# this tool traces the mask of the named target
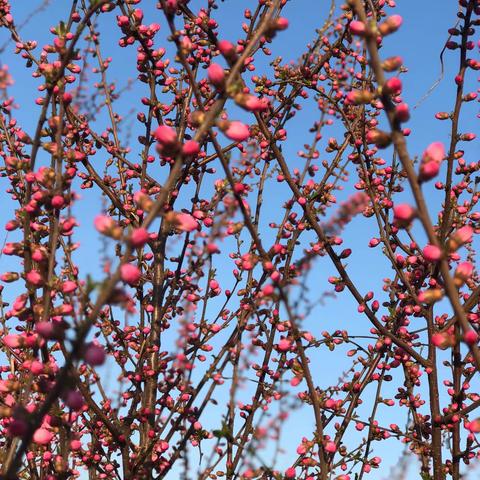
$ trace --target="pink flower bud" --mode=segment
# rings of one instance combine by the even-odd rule
[[[61,288],[63,293],[71,293],[76,290],[77,286],[76,282],[68,280],[63,283]]]
[[[43,285],[43,278],[41,274],[36,270],[30,270],[26,275],[26,279],[28,283],[37,287],[39,287]]]
[[[463,262],[458,265],[456,270],[455,273],[455,277],[454,279],[457,286],[460,286],[469,279],[472,275],[474,270],[474,265],[470,262]]]
[[[455,345],[455,340],[454,336],[446,332],[442,332],[444,333],[436,333],[432,335],[432,343],[437,347],[443,350],[447,348]]]
[[[121,27],[125,27],[129,25],[129,20],[128,16],[121,15],[123,16],[117,16],[117,24]]]
[[[399,29],[403,22],[402,16],[398,15],[393,15],[389,17],[383,22],[383,23],[378,26],[379,32],[380,30],[381,35],[387,35],[393,33]]]
[[[202,424],[198,421],[197,421],[193,423],[193,428],[198,431],[202,429]]]
[[[437,262],[441,259],[442,255],[442,251],[438,246],[432,245],[428,244],[430,245],[425,246],[422,253],[424,258],[429,262]]]
[[[462,227],[452,234],[448,243],[448,246],[451,251],[455,251],[463,245],[471,241],[473,234],[473,228],[467,225]]]
[[[72,451],[77,451],[81,449],[82,445],[81,441],[79,440],[72,440],[70,443],[70,447]]]
[[[94,221],[94,225],[98,232],[103,234],[107,234],[111,229],[115,227],[115,223],[114,219],[106,215],[99,215],[95,217]]]
[[[431,143],[423,153],[422,160],[424,162],[429,162],[431,161],[439,163],[442,162],[445,157],[445,150],[444,145],[440,142]]]
[[[228,58],[234,56],[235,54],[235,49],[234,45],[230,42],[226,40],[222,40],[218,42],[218,47],[220,51],[224,56]]]
[[[200,151],[200,146],[197,141],[191,140],[187,140],[184,144],[182,148],[182,153],[187,156],[197,156]]]
[[[436,303],[442,299],[444,295],[444,291],[439,288],[430,288],[425,290],[418,293],[418,300],[423,303],[430,304]]]
[[[281,17],[276,20],[276,28],[279,30],[285,30],[288,28],[289,24],[289,23],[288,19]]]
[[[198,223],[192,215],[185,213],[178,213],[175,218],[177,226],[178,229],[185,232],[189,232],[193,231],[198,228]]]
[[[38,322],[35,326],[35,332],[39,334],[41,336],[46,339],[54,338],[54,325],[50,322],[46,321],[48,322]]]
[[[65,201],[62,195],[56,195],[52,197],[51,204],[53,208],[60,209],[65,203]]]
[[[248,95],[245,101],[243,106],[249,111],[255,112],[259,112],[267,110],[269,106],[269,104],[268,100],[263,98],[259,98],[253,95]]]
[[[138,267],[129,263],[121,265],[120,269],[121,279],[128,284],[133,286],[137,285],[141,277],[141,273]]]
[[[410,118],[410,114],[408,105],[405,103],[401,103],[396,107],[395,112],[396,117],[398,121],[403,123],[408,121]]]
[[[390,57],[385,60],[382,64],[382,67],[385,71],[390,72],[397,70],[398,70],[403,63],[403,61],[402,57],[398,56],[393,56],[395,57]]]
[[[469,330],[464,334],[463,338],[466,344],[467,343],[469,345],[475,345],[478,341],[479,337],[477,333],[473,330]]]
[[[394,220],[397,225],[403,227],[409,225],[416,215],[416,212],[414,208],[408,204],[401,204],[394,207]]]
[[[248,138],[250,134],[248,126],[238,121],[233,121],[229,123],[229,124],[224,133],[230,139],[238,142],[242,142]]]
[[[366,32],[366,27],[364,23],[360,21],[355,20],[351,22],[349,26],[350,32],[354,35],[360,36],[364,36]]]
[[[174,129],[166,125],[160,125],[155,131],[153,135],[154,137],[161,145],[170,147],[177,144],[177,135]]]
[[[49,444],[54,436],[53,433],[48,430],[44,428],[39,428],[34,432],[33,439],[34,442],[40,445],[45,445]]]
[[[428,161],[430,162],[422,163],[420,166],[419,179],[422,181],[427,181],[437,176],[439,172],[440,168],[440,163],[438,163],[434,161]]]
[[[87,347],[84,353],[83,357],[86,363],[92,366],[100,366],[105,362],[106,356],[105,352],[102,346],[96,344],[90,343]]]
[[[25,366],[31,371],[29,372],[33,373],[35,375],[39,375],[43,373],[44,371],[44,367],[43,363],[36,360],[35,360]]]
[[[384,87],[384,91],[389,94],[398,95],[401,93],[402,89],[402,84],[401,80],[397,77],[392,77],[386,81]]]
[[[475,433],[480,433],[480,418],[478,418],[470,422],[465,423],[465,426],[470,432]]]
[[[22,346],[23,345],[22,338],[20,335],[13,334],[9,334],[2,338],[4,344],[10,348],[18,348]]]
[[[213,63],[208,67],[207,73],[208,71],[208,78],[210,82],[211,83],[215,86],[217,87],[221,87],[224,85],[225,81],[225,71],[219,64]]]
[[[336,452],[337,449],[335,443],[331,441],[330,441],[326,443],[325,447],[325,451],[332,453]]]
[[[137,228],[132,231],[132,232],[129,239],[130,244],[135,248],[141,247],[147,243],[149,239],[149,234],[147,230],[143,228]]]
[[[289,351],[292,345],[292,344],[291,340],[287,339],[281,339],[278,344],[278,350],[281,352],[285,352]]]
[[[84,404],[84,400],[82,394],[77,390],[68,390],[64,396],[64,400],[66,405],[73,410],[78,411],[82,408]]]
[[[295,479],[296,477],[296,471],[294,467],[289,467],[285,472],[285,479]]]

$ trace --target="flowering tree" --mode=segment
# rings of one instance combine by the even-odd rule
[[[465,145],[476,137],[465,130],[462,107],[478,97],[464,86],[480,65],[472,56],[480,6],[478,0],[459,0],[459,11],[445,37],[448,60],[457,57],[456,95],[432,121],[449,121],[452,133],[414,153],[407,147],[409,108],[403,101],[401,75],[406,71],[401,56],[385,57],[382,50],[403,24],[392,0],[350,0],[343,5],[321,6],[325,22],[299,59],[288,63],[278,56],[289,41],[288,20],[281,15],[287,0],[252,0],[244,11],[242,38],[223,38],[218,23],[230,6],[217,0],[159,0],[70,0],[68,17],[50,28],[50,41],[43,46],[25,38],[8,0],[0,0],[0,27],[9,35],[2,56],[19,55],[26,73],[36,78],[39,97],[11,98],[9,91],[13,80],[6,64],[0,69],[0,146],[6,240],[1,255],[0,479],[120,478],[125,479],[362,479],[383,464],[378,452],[385,443],[407,462],[416,456],[417,479],[460,479],[479,453],[479,280],[475,265],[475,235],[480,233],[476,174],[480,163],[467,155]],[[348,258],[355,254],[341,237],[354,218],[369,230],[369,244],[390,272],[373,293],[351,275]],[[310,320],[324,296],[354,299],[357,319],[352,331],[334,318],[321,328]],[[136,50],[136,63],[123,62],[125,76],[137,77],[136,86],[117,91],[111,73],[112,61],[102,27],[127,51]],[[285,153],[290,125],[306,104],[313,110],[312,123],[304,130],[305,146],[294,159]],[[102,259],[85,264],[93,255],[82,246],[93,225],[102,241]],[[294,411],[303,433],[282,445],[289,412]],[[134,127],[116,109],[125,94],[136,114]],[[97,208],[81,226],[75,217],[89,197]],[[33,130],[15,119],[16,108],[31,111]],[[338,364],[337,382],[325,384],[325,357],[330,370]],[[339,133],[327,140],[322,132],[333,123]],[[320,280],[319,269],[333,274]],[[337,206],[341,190],[349,192]]]

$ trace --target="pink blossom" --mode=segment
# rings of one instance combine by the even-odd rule
[[[44,282],[43,283],[43,278],[39,271],[35,270],[31,270],[26,274],[26,278],[27,282],[37,287],[42,286]]]
[[[54,434],[48,430],[44,428],[39,428],[34,432],[33,439],[34,442],[41,445],[45,445],[49,444],[54,436]]]
[[[70,447],[72,450],[73,451],[77,451],[81,449],[82,445],[82,444],[80,440],[72,440],[70,443]]]
[[[430,245],[425,246],[422,252],[424,258],[429,262],[436,262],[440,260],[442,256],[442,251],[438,246],[428,244]]]
[[[65,203],[65,200],[63,196],[60,195],[56,195],[52,197],[51,204],[53,207],[58,209],[62,207]]]
[[[465,282],[466,281],[472,276],[474,268],[473,264],[470,262],[461,262],[457,267],[456,271],[455,272],[455,278],[461,281],[461,282]]]
[[[135,228],[132,232],[129,239],[130,244],[135,248],[141,247],[147,243],[149,239],[149,234],[147,230],[143,228],[139,227],[141,228]]]
[[[35,332],[46,340],[62,338],[63,334],[62,330],[59,326],[52,322],[48,321],[44,321],[36,323],[35,328]]]
[[[223,86],[225,82],[225,71],[219,64],[213,63],[208,67],[207,73],[208,71],[208,78],[209,80],[214,86],[219,87]]]
[[[437,347],[443,350],[454,345],[455,345],[455,340],[454,336],[446,332],[442,332],[444,333],[436,333],[432,335],[432,343]]]
[[[193,140],[189,140],[184,143],[184,144],[182,148],[182,151],[184,155],[189,156],[196,156],[200,151],[200,147],[199,143]]]
[[[28,367],[30,371],[31,372],[35,375],[38,375],[44,372],[44,364],[36,360],[35,360],[31,362]]]
[[[235,49],[234,45],[230,42],[226,40],[222,40],[218,42],[218,47],[220,51],[224,56],[228,58],[234,56],[235,54]]]
[[[399,77],[392,77],[385,82],[384,88],[385,92],[391,94],[395,95],[399,95],[401,93],[402,89],[402,83]]]
[[[295,479],[296,477],[296,471],[294,467],[289,467],[285,472],[285,478],[288,479]]]
[[[248,126],[238,121],[231,121],[228,126],[224,133],[230,139],[239,142],[241,142],[245,140],[249,137],[250,133]]]
[[[360,21],[355,20],[351,22],[349,26],[350,32],[354,35],[360,36],[364,36],[366,32],[366,27],[364,23]]]
[[[452,234],[449,241],[448,245],[450,250],[455,251],[463,245],[470,242],[472,238],[473,234],[473,228],[467,225],[462,227]]]
[[[22,346],[23,345],[22,338],[20,335],[12,334],[11,334],[4,336],[2,339],[4,344],[10,348],[18,348]]]
[[[393,211],[394,215],[394,219],[396,223],[400,226],[406,226],[416,217],[416,212],[414,208],[408,204],[400,204],[395,206]]]
[[[245,102],[245,108],[250,111],[254,112],[259,111],[264,111],[268,109],[269,105],[269,101],[263,98],[259,98],[253,95],[248,95],[248,96]]]
[[[408,105],[406,103],[402,103],[398,105],[397,106],[395,110],[395,114],[398,121],[403,123],[408,121],[410,118],[410,113]]]
[[[141,277],[141,273],[140,269],[136,266],[127,262],[126,264],[121,265],[120,269],[121,279],[125,282],[132,286],[137,285]]]
[[[434,161],[427,161],[429,162],[425,162],[420,165],[420,172],[419,176],[420,180],[425,181],[429,180],[437,176],[440,170],[440,164]]]
[[[102,346],[96,344],[90,343],[86,348],[83,357],[86,363],[92,366],[100,366],[105,362],[106,356],[105,352]]]
[[[279,17],[276,21],[276,28],[279,30],[285,30],[288,28],[289,24],[289,22],[287,18],[283,17]]]
[[[336,452],[337,449],[335,443],[331,441],[330,441],[326,443],[325,447],[325,451],[332,453]]]
[[[292,345],[292,344],[291,340],[287,339],[281,339],[278,344],[278,350],[282,352],[286,352],[289,351]]]
[[[65,393],[64,398],[65,404],[71,409],[76,411],[81,410],[84,404],[84,399],[82,394],[77,390],[69,390]]]
[[[475,433],[480,433],[480,418],[478,418],[466,423],[465,424],[465,428],[467,428],[470,432]]]
[[[164,146],[171,146],[176,145],[177,141],[177,135],[174,129],[166,125],[160,125],[155,131],[153,135],[157,142]]]
[[[71,293],[77,289],[77,283],[73,281],[67,280],[62,285],[62,292],[65,293]]]
[[[423,152],[422,161],[427,162],[433,161],[438,163],[442,162],[445,157],[445,149],[443,143],[439,142],[434,142],[427,147],[427,149]]]
[[[186,232],[190,232],[196,230],[198,227],[198,223],[193,216],[187,213],[177,213],[175,216],[176,225],[179,230]]]
[[[115,227],[115,223],[114,219],[109,216],[105,215],[99,215],[95,217],[94,222],[95,227],[99,233],[106,234]]]
[[[479,338],[478,334],[473,330],[468,330],[464,335],[464,341],[469,345],[473,345],[477,343]]]
[[[393,33],[399,29],[403,22],[403,18],[399,15],[393,15],[389,17],[386,20],[378,26],[379,32],[380,30],[381,35],[387,35]]]

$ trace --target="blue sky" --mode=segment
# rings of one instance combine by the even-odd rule
[[[404,85],[404,99],[411,106],[412,120],[406,125],[413,130],[407,142],[412,156],[419,155],[428,144],[440,139],[447,143],[450,123],[436,121],[433,117],[436,111],[450,111],[453,105],[454,78],[457,61],[456,53],[446,52],[443,79],[424,101],[414,108],[440,76],[441,68],[439,54],[447,38],[447,29],[455,23],[457,8],[456,1],[441,0],[436,2],[430,1],[400,1],[396,12],[403,16],[404,24],[398,33],[386,39],[381,56],[401,55],[409,72],[402,77]],[[382,279],[390,274],[389,266],[376,249],[368,249],[367,244],[376,231],[375,223],[362,218],[352,221],[344,235],[344,247],[353,248],[353,254],[348,263],[348,271],[364,293],[371,289],[380,294]],[[273,57],[280,54],[284,61],[298,58],[327,14],[329,2],[314,0],[291,0],[283,12],[290,22],[289,30],[278,35],[271,46]],[[101,244],[92,227],[92,214],[100,209],[100,197],[90,191],[84,193],[77,190],[83,198],[75,207],[75,214],[81,225],[77,238],[82,246],[75,256],[83,274],[100,275]],[[367,320],[356,313],[356,305],[346,292],[337,299],[328,300],[307,319],[307,325],[318,337],[323,330],[332,331],[343,328],[364,333],[368,330]],[[22,67],[23,61],[8,48],[0,57],[0,62],[8,65],[16,83],[10,90],[20,107],[15,116],[26,131],[33,133],[39,109],[33,102],[38,84]],[[135,77],[134,49],[120,49],[115,46],[119,36],[113,13],[105,16],[99,27],[104,43],[104,56],[111,55],[114,60],[108,72],[110,80],[117,79],[119,90]],[[52,39],[47,29],[65,16],[69,2],[53,0],[47,10],[37,15],[21,32],[23,39],[38,39],[40,45]],[[220,35],[233,41],[242,36],[241,24],[243,8],[255,2],[228,0],[221,4],[216,17],[220,25]],[[296,153],[310,138],[305,136],[306,129],[316,118],[313,109],[305,108],[289,126],[288,141],[283,145],[285,156],[294,162],[298,159]],[[316,354],[313,371],[319,385],[325,386],[335,382],[348,364],[340,354],[335,359],[336,364],[332,366],[332,355],[324,350]],[[283,444],[287,451],[296,448],[302,435],[310,434],[313,418],[310,412],[303,410],[294,414],[286,424]],[[137,82],[115,105],[117,111],[128,117],[126,123],[135,141],[137,123],[133,116],[143,108],[138,100],[144,87]],[[400,450],[397,442],[389,441],[375,445],[376,451],[383,459],[381,473],[371,473],[370,478],[388,478],[389,468],[396,466]],[[312,286],[320,285],[320,291],[328,289],[325,279],[335,271],[325,258],[318,263],[312,277]],[[18,23],[41,2],[12,0],[13,13]],[[161,19],[161,14],[152,7],[155,1],[143,1],[142,5],[146,12],[147,23],[158,21],[165,33],[167,27]],[[429,186],[428,197],[432,215],[440,208],[440,195]],[[230,262],[222,275],[222,288],[228,288],[232,283]],[[99,112],[96,123],[100,132],[109,124],[105,112]],[[475,114],[475,101],[464,106],[464,118],[473,119]],[[395,421],[395,410],[385,408],[381,414],[382,421]],[[341,130],[334,126],[325,128],[324,137],[342,135]],[[279,210],[266,210],[265,223],[277,218]],[[9,258],[0,257],[0,271],[10,269]],[[286,467],[293,456],[287,454],[279,458],[279,466]],[[1,224],[12,217],[6,207],[0,213]],[[347,186],[344,193],[337,196],[341,200],[353,191]],[[204,1],[192,1],[190,7],[194,10]],[[209,421],[214,425],[218,420],[212,411]],[[5,191],[6,182],[0,178],[0,188]],[[0,46],[5,38],[5,32],[0,31]],[[467,84],[473,92],[475,87],[472,79]],[[353,433],[348,439],[353,442],[357,439]],[[392,381],[392,391],[399,385]],[[404,193],[405,200],[409,201],[409,194]],[[114,388],[115,379],[109,380]]]

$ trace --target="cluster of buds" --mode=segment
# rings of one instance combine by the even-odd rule
[[[195,157],[200,151],[200,146],[198,142],[194,140],[188,140],[182,145],[178,139],[176,131],[172,128],[166,125],[162,125],[157,128],[153,134],[153,136],[157,142],[157,150],[159,154],[170,157],[174,156],[180,152],[185,157]]]

